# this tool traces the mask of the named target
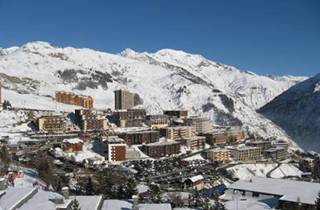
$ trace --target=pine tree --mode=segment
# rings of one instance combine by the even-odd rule
[[[47,185],[48,186],[53,183],[53,170],[48,158],[44,156],[41,156],[36,163],[36,168],[39,174],[39,177],[45,181]]]
[[[316,210],[320,210],[320,193],[319,191],[318,196],[315,202]]]
[[[85,191],[87,195],[93,195],[94,194],[94,190],[91,177],[89,177],[85,187]]]
[[[7,110],[8,109],[12,108],[11,104],[8,100],[4,100],[3,105],[3,109]]]
[[[312,175],[314,179],[319,179],[320,177],[320,158],[318,157],[317,156],[314,160],[314,166],[312,171]]]
[[[79,203],[75,198],[72,202],[70,209],[71,210],[81,210]]]
[[[10,162],[10,159],[8,151],[6,146],[2,146],[0,150],[0,160],[5,163],[6,163],[6,164]]]

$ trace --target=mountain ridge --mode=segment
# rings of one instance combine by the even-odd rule
[[[41,106],[46,106],[51,108],[70,109],[74,108],[56,103],[53,99],[54,92],[58,90],[72,91],[77,93],[90,95],[95,99],[97,108],[113,107],[113,89],[124,88],[139,94],[144,101],[143,105],[149,113],[159,113],[164,109],[174,109],[181,108],[190,110],[190,114],[197,114],[209,117],[214,123],[226,125],[236,125],[240,124],[250,133],[267,138],[279,138],[291,141],[283,130],[256,112],[256,110],[296,83],[302,81],[304,77],[272,77],[258,75],[254,73],[240,70],[234,67],[212,61],[200,55],[194,55],[181,51],[165,49],[152,53],[145,52],[141,53],[130,50],[126,50],[118,54],[114,54],[93,50],[88,48],[58,47],[46,42],[30,42],[12,50],[6,50],[6,54],[0,56],[0,71],[7,96],[15,104],[22,106],[37,106],[37,104],[31,103],[28,97],[39,100]]]

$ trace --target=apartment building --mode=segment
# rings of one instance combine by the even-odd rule
[[[244,132],[239,129],[230,130],[226,130],[225,129],[221,130],[216,130],[208,133],[200,134],[206,137],[206,140],[208,144],[212,145],[216,145],[220,146],[232,144],[237,144],[243,141],[245,138]]]
[[[77,95],[71,92],[59,91],[57,91],[55,95],[55,98],[57,102],[74,105],[81,106],[85,108],[92,108],[93,106],[93,98],[90,96]]]
[[[138,127],[144,124],[145,122],[146,115],[146,111],[143,109],[129,109],[125,110],[116,110],[113,114],[113,118],[118,127]]]
[[[96,110],[88,109],[77,109],[76,111],[75,109],[75,114],[76,122],[80,129],[84,131],[104,130],[106,130],[108,127],[107,121],[106,120],[102,113],[97,112]]]
[[[152,129],[158,129],[167,128],[169,126],[170,120],[169,122],[169,117],[166,115],[149,115],[147,116],[146,117],[146,124]]]
[[[192,150],[200,150],[205,149],[206,138],[203,136],[192,136],[192,137],[188,139],[176,140],[178,141],[185,145]]]
[[[213,130],[213,124],[210,120],[210,119],[199,117],[190,117],[192,118],[188,118],[187,123],[195,127],[197,133],[200,134],[207,133]]]
[[[64,139],[63,142],[63,150],[69,152],[75,152],[82,151],[83,145],[83,141],[81,139],[77,138],[73,138],[71,139]]]
[[[168,139],[177,140],[184,139],[188,139],[192,138],[195,134],[195,127],[191,126],[178,126],[174,127],[168,127],[166,132],[166,136]]]
[[[123,138],[128,145],[139,144],[146,144],[156,142],[159,140],[159,131],[155,130],[149,130],[145,131],[133,131],[119,134],[119,137]]]
[[[158,158],[165,157],[180,153],[180,143],[176,141],[170,140],[161,140],[161,141],[143,145],[142,149],[145,154],[149,156],[154,158]]]
[[[286,148],[278,147],[274,148],[271,148],[267,150],[263,151],[263,155],[267,158],[269,158],[275,160],[283,160],[287,158],[288,157],[288,153]]]
[[[123,161],[126,160],[126,144],[122,143],[112,143],[108,144],[108,161],[113,162]]]
[[[231,151],[231,155],[234,159],[238,161],[242,161],[257,160],[261,158],[261,148],[259,147],[252,147],[246,146],[244,147],[239,147],[230,149]]]
[[[163,111],[164,115],[166,115],[170,117],[171,118],[187,118],[188,114],[188,111],[186,110],[167,110]]]
[[[115,96],[115,110],[125,110],[130,109],[134,107],[134,96],[135,94],[125,90],[116,90],[115,92],[114,90]]]
[[[209,150],[207,153],[207,158],[213,161],[229,161],[231,156],[231,154],[230,150],[221,148],[216,148]]]
[[[59,115],[49,115],[47,116],[42,116],[38,118],[37,117],[36,124],[37,128],[39,131],[43,131],[51,133],[58,132],[62,132],[65,130],[66,124],[64,117]]]
[[[247,144],[245,145],[255,147],[260,147],[262,151],[263,150],[267,150],[271,148],[272,147],[271,142],[272,141],[250,141],[245,143]]]

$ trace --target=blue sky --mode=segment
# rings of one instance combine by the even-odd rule
[[[16,45],[21,45],[27,42],[38,40],[47,41],[60,46],[87,47],[109,52],[117,53],[126,48],[131,48],[137,51],[144,51],[153,52],[163,48],[179,49],[193,53],[201,54],[210,59],[235,66],[244,70],[250,70],[262,74],[272,74],[313,75],[320,72],[320,0],[212,0],[119,0],[115,1],[99,0],[11,0],[0,0],[0,47],[6,47]]]

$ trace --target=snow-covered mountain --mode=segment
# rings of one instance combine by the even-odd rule
[[[319,74],[302,82],[292,87],[274,99],[269,103],[262,107],[259,111],[286,131],[298,145],[305,149],[320,152],[320,143],[319,145],[320,137],[320,74]]]
[[[5,87],[4,96],[11,101],[14,106],[25,106],[33,108],[71,110],[75,107],[56,103],[53,99],[54,92],[58,90],[64,90],[91,95],[95,100],[95,108],[113,108],[113,90],[120,88],[125,88],[138,94],[144,106],[149,113],[160,113],[162,109],[172,109],[181,108],[190,110],[191,114],[198,114],[210,117],[216,124],[233,125],[241,125],[250,132],[268,138],[274,137],[290,141],[285,132],[255,111],[293,85],[305,79],[304,77],[284,77],[262,76],[246,71],[240,71],[234,67],[215,62],[198,55],[194,55],[181,51],[166,49],[161,50],[155,53],[140,53],[127,49],[118,55],[87,49],[78,49],[70,47],[57,47],[45,42],[31,42],[19,47],[13,47],[5,49],[0,49],[0,77]]]

